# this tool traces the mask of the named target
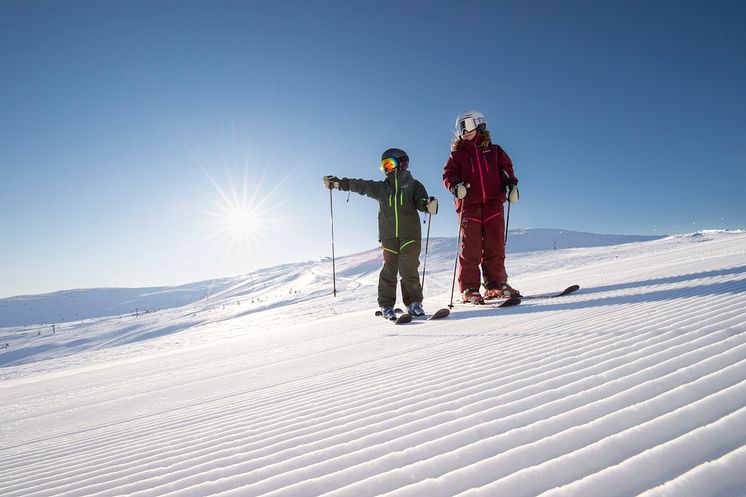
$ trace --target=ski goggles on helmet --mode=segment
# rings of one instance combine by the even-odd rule
[[[458,136],[462,136],[464,133],[474,131],[479,125],[487,123],[484,117],[468,117],[457,122],[456,127],[456,132]]]
[[[393,157],[387,157],[381,161],[381,170],[387,174],[392,171],[399,168],[400,161]]]

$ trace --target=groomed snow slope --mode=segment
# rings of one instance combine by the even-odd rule
[[[265,271],[249,284],[239,284],[208,300],[144,316],[68,324],[52,336],[31,336],[18,329],[0,330],[16,354],[0,372],[0,487],[3,496],[131,495],[416,496],[745,496],[746,486],[746,232],[705,232],[625,245],[516,254],[508,260],[513,284],[528,295],[579,283],[582,291],[561,299],[527,300],[515,309],[457,308],[448,320],[395,326],[373,316],[378,253],[372,251],[338,260],[338,298],[329,297],[329,264],[292,265]],[[425,308],[432,310],[448,303],[453,260],[444,242],[429,255]],[[45,345],[49,355],[22,352]]]

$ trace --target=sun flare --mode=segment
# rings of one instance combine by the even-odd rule
[[[231,234],[237,236],[247,236],[252,232],[257,221],[249,209],[245,207],[238,207],[227,214],[224,221],[227,231]]]
[[[218,182],[210,173],[204,171],[218,195],[211,200],[212,207],[203,211],[207,218],[207,223],[211,228],[211,232],[204,240],[218,238],[226,243],[226,251],[229,252],[234,249],[245,251],[255,248],[268,237],[271,230],[278,224],[279,220],[274,214],[277,210],[277,200],[274,194],[279,185],[272,189],[267,189],[263,184],[263,177],[250,174],[246,169],[242,181],[234,181],[228,172],[226,181]]]

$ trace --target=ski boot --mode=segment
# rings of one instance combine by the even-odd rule
[[[413,316],[416,317],[420,317],[425,315],[425,313],[420,303],[418,302],[413,302],[407,306],[408,313]]]
[[[504,282],[499,282],[495,288],[485,290],[484,297],[487,299],[497,299],[502,298],[506,299],[514,297],[521,297],[520,292]]]
[[[473,304],[478,305],[484,304],[484,299],[477,289],[466,289],[462,294],[462,303],[469,303]]]
[[[391,307],[382,307],[381,310],[382,317],[386,319],[392,320],[396,320],[397,316],[393,308]]]

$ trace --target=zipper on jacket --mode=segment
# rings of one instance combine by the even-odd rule
[[[487,198],[486,197],[486,191],[484,183],[484,177],[483,175],[481,163],[479,159],[480,153],[476,144],[475,142],[475,150],[477,158],[478,167],[480,175],[480,180],[483,198],[483,203],[486,203]]]
[[[399,236],[399,229],[398,208],[396,202],[394,202],[395,224],[395,237],[398,238]],[[394,199],[399,191],[398,176],[398,171],[395,170],[395,186]]]

